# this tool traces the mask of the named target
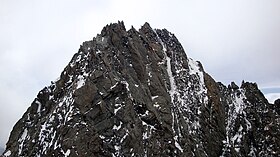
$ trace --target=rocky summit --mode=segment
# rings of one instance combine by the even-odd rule
[[[217,82],[204,70],[201,63],[188,58],[182,46],[176,37],[165,29],[152,29],[147,22],[138,31],[134,27],[127,31],[122,21],[105,26],[101,32],[93,40],[84,42],[60,75],[59,79],[40,91],[34,101],[14,127],[11,133],[3,156],[8,157],[102,157],[133,157],[150,157],[154,156],[163,157],[245,157],[280,156],[280,99],[271,105],[258,88],[257,83],[242,82],[239,88],[234,82],[227,86]]]

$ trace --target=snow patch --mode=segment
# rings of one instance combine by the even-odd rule
[[[128,93],[128,97],[131,99],[133,99],[129,88],[129,83],[126,81],[121,81],[121,83],[126,85],[126,89]]]
[[[11,151],[9,149],[4,155],[5,157],[9,157],[11,155]]]
[[[113,129],[116,130],[120,130],[122,125],[122,122],[120,122],[120,124],[118,126],[116,125],[113,126]]]
[[[118,84],[118,82],[116,83],[111,87],[110,86],[110,90],[114,89]]]
[[[142,124],[144,128],[144,131],[142,136],[143,138],[143,140],[145,140],[149,139],[152,134],[152,130],[155,130],[154,126],[150,125],[143,121],[142,120]]]
[[[200,91],[199,90],[198,94],[206,93],[207,92],[207,88],[206,90],[204,80],[204,75],[202,71],[200,69],[199,63],[190,58],[188,58],[188,63],[190,71],[189,70],[190,75],[194,75],[198,76],[199,81]],[[204,102],[206,104],[208,99],[206,98],[208,97],[205,97]]]
[[[169,78],[170,84],[170,88],[169,93],[171,98],[171,102],[174,106],[174,99],[175,95],[178,95],[176,89],[177,91],[176,82],[175,84],[175,79],[172,73],[171,60],[171,59],[167,54],[167,50],[165,45],[162,40],[158,37],[158,39],[160,42],[161,43],[164,56],[165,59],[167,64],[167,71]],[[174,126],[175,128],[175,118],[174,111],[175,110],[171,111],[173,119],[172,129],[175,135],[174,138],[175,143],[175,147],[179,149],[182,153],[183,151],[183,150],[179,143],[178,142],[178,136],[176,134]],[[173,55],[173,52],[171,52],[171,55]]]
[[[68,157],[70,155],[71,151],[69,148],[65,153],[61,148],[61,153],[64,154],[64,157]]]
[[[64,157],[68,157],[69,156],[71,151],[70,150],[69,148],[64,155],[66,156]]]
[[[121,81],[121,83],[126,85],[127,92],[128,91],[130,91],[129,87],[129,83],[126,81]]]
[[[99,48],[96,52],[96,54],[101,54],[101,50],[100,52]]]
[[[157,103],[159,102],[155,102],[155,104],[153,104],[154,107],[159,108],[161,106]]]
[[[245,134],[245,131],[249,131],[250,130],[252,126],[248,119],[246,117],[246,112],[244,111],[245,107],[246,107],[244,102],[245,98],[246,98],[243,90],[239,90],[234,93],[230,95],[231,99],[233,100],[232,103],[229,104],[229,109],[227,114],[228,120],[227,118],[226,133],[226,141],[224,141],[224,146],[222,156],[226,156],[225,155],[229,148],[234,148],[236,152],[239,152],[240,150],[240,145],[242,142],[243,135]],[[240,125],[237,131],[233,132],[231,128],[236,125],[236,120],[241,114],[246,124],[246,130],[244,129],[242,125]],[[252,152],[248,153],[250,154],[254,153]]]
[[[175,143],[176,148],[178,148],[182,153],[183,151],[183,149],[182,148],[176,140]]]
[[[81,59],[81,55],[79,55],[76,60],[76,63],[80,61]]]
[[[117,112],[121,109],[122,105],[120,104],[116,104],[116,107],[118,108],[114,108],[114,114],[115,116]]]
[[[76,89],[78,89],[85,85],[85,80],[84,76],[80,75],[78,77],[77,85]]]
[[[158,95],[156,96],[152,96],[152,100],[153,100],[159,97]]]
[[[200,73],[198,62],[194,61],[193,59],[189,58],[188,61],[189,65],[188,63],[189,67],[191,76],[192,74],[196,74]]]
[[[240,153],[238,152],[240,152],[240,148],[234,148],[236,152]]]
[[[99,138],[103,140],[105,139],[105,136],[101,135],[99,135]]]
[[[172,101],[173,103],[173,99],[176,87],[175,82],[175,80],[172,74],[171,67],[171,58],[167,56],[166,52],[165,55],[167,63],[167,70],[170,82],[170,90],[169,92],[171,96]]]
[[[22,149],[23,151],[24,142],[27,136],[28,131],[27,130],[26,128],[25,128],[19,140],[17,141],[20,143],[19,146],[18,155],[21,155]]]
[[[41,111],[41,105],[42,107],[41,101],[40,103],[37,99],[35,102],[38,106],[37,109],[37,113],[40,113]]]

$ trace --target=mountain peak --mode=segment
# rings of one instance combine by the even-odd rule
[[[153,31],[153,30],[148,22],[143,23],[145,24],[140,28],[140,31],[145,32]]]
[[[211,76],[204,71],[201,63],[188,57],[176,36],[165,29],[153,29],[147,22],[137,31],[133,27],[127,31],[123,22],[115,23],[105,26],[100,33],[90,41],[83,42],[79,50],[62,72],[59,79],[39,92],[34,101],[14,127],[12,131],[3,156],[120,156],[255,156],[279,156],[279,113],[275,106],[268,103],[258,88],[256,84],[243,82],[240,88],[234,82],[227,87],[221,83],[217,83]]]
[[[126,31],[126,29],[123,21],[118,21],[118,23],[112,23],[108,25],[107,25],[102,29],[101,34],[102,35],[104,36],[105,34],[109,34],[109,32],[110,32],[114,31],[112,32]]]

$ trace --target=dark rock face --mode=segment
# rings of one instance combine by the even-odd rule
[[[61,74],[60,79],[40,91],[34,101],[23,116],[13,128],[3,156],[72,156],[178,156],[183,157],[196,156],[200,157],[213,156],[280,156],[280,132],[279,101],[270,105],[258,88],[256,84],[244,82],[239,88],[234,82],[227,87],[217,82],[208,74],[203,69],[201,64],[187,57],[181,45],[175,36],[166,30],[152,29],[147,22],[138,32],[133,28],[126,32],[123,22],[107,25],[102,32],[90,41],[84,42]]]

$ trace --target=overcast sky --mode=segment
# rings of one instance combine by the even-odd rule
[[[188,56],[202,62],[206,71],[217,80],[227,84],[232,81],[239,83],[243,80],[257,82],[260,88],[267,90],[265,92],[274,91],[266,96],[273,99],[279,96],[280,78],[280,0],[167,0],[63,0],[0,0],[0,129],[0,146],[4,147],[12,127],[23,114],[41,89],[57,78],[68,63],[83,41],[90,40],[107,24],[121,20],[125,22],[126,28],[130,29],[131,25],[139,29],[147,20],[153,28],[165,28],[174,33],[182,44]]]

